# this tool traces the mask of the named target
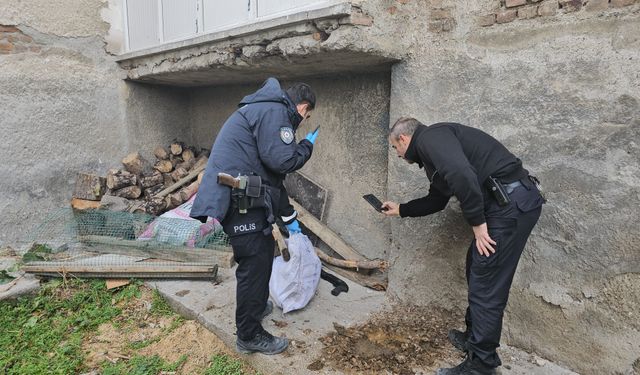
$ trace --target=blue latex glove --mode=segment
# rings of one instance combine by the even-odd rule
[[[298,221],[296,220],[295,220],[289,224],[285,225],[290,235],[297,233],[301,233],[301,229]]]
[[[319,128],[312,132],[308,133],[305,138],[307,140],[313,144],[314,144],[319,132]]]

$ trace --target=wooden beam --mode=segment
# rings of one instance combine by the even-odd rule
[[[328,255],[321,250],[315,247],[315,251],[319,258],[324,262],[331,265],[343,268],[349,268],[358,270],[363,269],[369,270],[376,269],[383,271],[387,268],[388,265],[386,261],[378,260],[364,260],[360,261],[356,260],[345,260],[332,257]]]
[[[115,265],[90,265],[65,262],[30,262],[21,268],[24,272],[48,276],[61,277],[68,274],[79,277],[102,278],[183,278],[214,279],[217,275],[218,269],[218,265],[201,265],[193,264],[189,265],[185,264],[175,265],[147,263],[143,264]]]
[[[307,210],[294,200],[290,198],[290,201],[294,208],[298,213],[297,219],[306,227],[314,233],[326,244],[346,260],[354,260],[363,261],[368,260],[345,242],[338,235],[312,215]]]
[[[163,190],[154,196],[155,197],[162,198],[176,190],[188,182],[196,178],[197,178],[198,174],[206,168],[206,165],[201,165],[192,170],[189,174],[178,181],[172,185]]]
[[[116,238],[101,236],[87,235],[89,236],[78,236],[81,242],[92,245],[86,248],[87,251],[109,254],[128,255],[183,262],[197,262],[214,263],[224,268],[231,268],[235,263],[232,251],[230,247],[219,249],[180,247],[170,248],[156,248],[160,245],[156,242],[146,241],[124,240]]]

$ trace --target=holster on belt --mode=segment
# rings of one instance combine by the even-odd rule
[[[275,207],[274,203],[277,203],[279,199],[279,190],[262,183],[261,177],[256,175],[241,175],[234,177],[225,173],[218,173],[217,179],[218,183],[232,188],[232,208],[237,209],[240,214],[246,214],[250,209],[261,208],[265,210],[266,221],[270,224],[275,223]]]
[[[491,176],[489,176],[485,182],[484,185],[496,200],[499,206],[504,206],[508,205],[511,201],[507,191],[499,180]]]

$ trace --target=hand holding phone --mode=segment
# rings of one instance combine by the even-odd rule
[[[376,211],[381,212],[386,211],[386,209],[382,207],[383,203],[376,197],[372,194],[365,194],[367,195],[363,195],[363,197]]]

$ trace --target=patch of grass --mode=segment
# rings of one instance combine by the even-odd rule
[[[153,291],[150,313],[157,316],[170,316],[175,314],[170,306],[158,291],[159,290],[155,289]]]
[[[212,358],[210,366],[205,370],[204,375],[245,375],[242,362],[234,358],[227,355],[217,355]]]
[[[96,330],[99,325],[112,319],[121,313],[121,309],[116,305],[115,301],[130,298],[137,293],[133,291],[140,288],[134,285],[114,293],[106,290],[104,281],[88,281],[73,280],[66,282],[54,281],[44,285],[38,295],[33,298],[22,298],[13,303],[0,302],[0,368],[0,374],[66,374],[77,373],[83,370],[84,354],[81,347],[85,335]]]
[[[1,270],[0,273],[0,284],[5,284],[10,282],[15,279],[14,277],[8,274],[7,270]]]
[[[22,262],[39,261],[48,260],[48,255],[52,254],[52,249],[47,245],[34,243],[31,247],[22,257]]]
[[[176,362],[168,363],[157,355],[152,356],[135,356],[129,360],[123,361],[113,364],[106,362],[103,364],[102,371],[102,375],[119,375],[123,374],[136,375],[156,375],[163,371],[168,372],[173,372],[179,369],[187,359],[186,355],[181,356]]]

